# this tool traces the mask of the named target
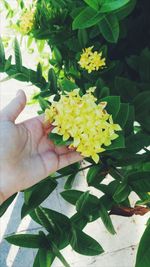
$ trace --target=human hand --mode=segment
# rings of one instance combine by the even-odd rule
[[[43,116],[36,117],[20,123],[15,124],[15,120],[24,108],[26,104],[26,97],[23,91],[21,89],[16,96],[0,113],[0,185],[0,190],[1,202],[5,201],[9,197],[13,194],[20,191],[30,187],[40,181],[46,177],[50,174],[66,166],[76,162],[82,160],[82,156],[78,153],[74,151],[70,151],[67,147],[56,147],[53,142],[48,139],[43,126]]]

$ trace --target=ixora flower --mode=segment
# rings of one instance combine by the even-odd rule
[[[116,139],[119,136],[114,132],[119,130],[120,132],[121,128],[118,124],[114,124],[112,117],[105,109],[107,102],[96,103],[96,99],[93,94],[95,87],[89,89],[85,95],[80,96],[80,89],[75,89],[70,92],[66,92],[66,94],[61,96],[59,101],[57,102],[54,101],[50,107],[45,110],[45,123],[50,123],[54,128],[51,132],[62,136],[64,141],[71,140],[69,148],[75,148],[79,152],[85,157],[91,157],[97,163],[99,160],[99,154],[105,150],[105,146],[109,146],[112,140]]]
[[[82,52],[81,57],[78,63],[80,64],[80,66],[88,71],[88,73],[92,73],[91,72],[96,70],[97,71],[101,68],[102,68],[107,65],[106,64],[105,61],[107,60],[104,58],[102,58],[102,52],[98,53],[97,51],[94,52],[92,51],[93,47],[94,46],[87,48],[83,49],[83,54]]]
[[[26,10],[22,15],[20,18],[19,23],[19,28],[20,32],[24,35],[28,34],[32,29],[34,24],[35,14],[35,10],[33,9],[29,10]]]

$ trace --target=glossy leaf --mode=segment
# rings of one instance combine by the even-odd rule
[[[117,123],[123,128],[127,121],[129,114],[129,104],[121,103],[120,106],[120,108],[115,120],[116,124]]]
[[[119,35],[119,25],[117,17],[113,14],[108,14],[103,17],[103,18],[99,23],[99,28],[101,33],[106,40],[111,43],[116,43],[118,41]]]
[[[0,38],[0,64],[3,65],[5,64],[5,54],[4,47],[1,36]]]
[[[48,73],[48,79],[51,85],[51,89],[54,94],[56,94],[58,92],[57,83],[57,79],[54,69],[51,68]]]
[[[102,1],[102,3],[100,11],[103,13],[105,13],[113,11],[118,9],[127,4],[130,0],[118,0],[120,1],[116,0],[104,0],[106,1]]]
[[[81,213],[83,212],[84,214],[84,209],[86,206],[87,202],[89,198],[89,191],[88,191],[84,193],[83,193],[77,201],[76,204],[76,210]]]
[[[111,150],[123,148],[125,148],[125,140],[123,134],[119,132],[117,132],[118,136],[115,140],[113,140],[111,145],[107,147],[106,146],[106,150],[109,150],[107,151]]]
[[[119,111],[120,107],[120,97],[118,96],[109,96],[104,98],[103,99],[102,97],[101,102],[105,101],[103,102],[107,102],[107,104],[106,109],[108,113],[112,115],[113,119],[115,119]]]
[[[100,1],[98,0],[85,0],[83,1],[87,4],[92,8],[97,11],[99,9]]]
[[[44,201],[53,191],[56,187],[57,186],[57,182],[56,181],[49,178],[46,179],[40,183],[30,188],[25,191],[25,202],[23,205],[21,213],[22,218],[32,211],[34,209]],[[26,195],[27,193],[27,197]]]
[[[77,190],[66,190],[68,191],[64,191],[60,193],[63,198],[71,204],[75,205],[77,200],[78,200],[78,199],[82,194],[84,192]]]
[[[136,190],[140,192],[150,192],[150,176],[149,172],[134,172],[136,173],[132,173],[128,175],[128,182],[134,190]]]
[[[17,246],[25,247],[30,248],[44,248],[44,244],[42,244],[42,240],[39,235],[27,234],[15,234],[17,235],[12,235],[5,238],[8,242]]]
[[[85,9],[80,12],[78,16],[74,19],[72,27],[73,27],[73,30],[78,29],[83,29],[88,28],[98,23],[103,17],[103,15],[102,14],[97,12],[93,9],[90,7],[86,7]]]
[[[67,190],[72,188],[74,181],[76,177],[77,173],[74,173],[68,176],[64,186],[64,190],[65,188]]]
[[[77,252],[83,255],[91,256],[98,255],[104,252],[104,251],[100,244],[95,240],[86,234],[82,231],[76,228],[73,228],[72,235],[72,237],[70,243],[73,249]]]
[[[15,59],[16,69],[21,72],[22,70],[22,58],[19,44],[17,39],[15,37],[14,47],[15,55]]]
[[[99,206],[100,208],[99,213],[102,220],[106,228],[110,233],[114,235],[116,233],[110,217],[107,211],[107,210],[101,202],[100,202]]]
[[[140,244],[139,245],[137,254],[135,267],[148,267],[150,264],[150,245],[149,247],[150,241],[150,224],[148,224],[140,241]]]
[[[122,201],[126,200],[129,195],[131,191],[130,187],[125,183],[121,183],[117,188],[117,189],[114,195],[113,196],[114,200],[119,203],[124,202]]]
[[[37,68],[37,81],[40,82],[41,82],[42,78],[42,67],[40,63],[38,63]]]
[[[97,166],[92,166],[89,170],[87,174],[87,182],[89,186],[95,184],[99,183],[104,179],[106,175],[104,171],[103,170],[102,166],[96,165]]]
[[[55,256],[53,254],[50,250],[42,249],[40,249],[39,252],[39,261],[40,267],[50,267],[52,263]]]
[[[47,100],[46,101],[43,97],[39,96],[38,99],[38,101],[42,110],[44,111],[48,108],[50,107],[50,106]]]
[[[88,41],[88,37],[87,30],[85,29],[79,29],[78,32],[78,38],[81,48],[85,48]]]

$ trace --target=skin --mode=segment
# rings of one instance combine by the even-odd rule
[[[1,204],[8,198],[15,193],[28,188],[37,183],[52,173],[53,173],[66,166],[76,162],[82,160],[82,156],[78,153],[74,151],[70,151],[67,147],[56,147],[53,142],[48,139],[43,122],[44,118],[43,116],[39,116],[17,124],[15,122],[18,116],[24,108],[26,104],[26,97],[23,91],[19,90],[16,96],[4,109],[0,111],[0,181],[0,200]]]

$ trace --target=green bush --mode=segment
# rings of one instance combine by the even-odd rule
[[[6,238],[8,242],[20,246],[39,249],[33,266],[49,267],[57,256],[65,266],[70,266],[59,251],[70,244],[75,251],[81,254],[91,256],[101,254],[104,250],[98,242],[82,231],[86,225],[100,218],[109,232],[115,235],[115,230],[112,223],[111,214],[126,216],[137,214],[143,215],[149,211],[150,203],[150,154],[148,148],[150,141],[150,122],[149,118],[150,110],[150,47],[149,41],[150,18],[149,14],[150,6],[149,0],[118,0],[39,0],[33,3],[34,9],[34,19],[31,29],[27,31],[28,41],[35,39],[41,47],[46,43],[50,46],[53,55],[49,60],[51,67],[44,76],[42,66],[39,62],[36,72],[22,65],[21,50],[17,38],[14,45],[15,55],[15,64],[11,63],[11,56],[6,58],[2,40],[0,44],[0,72],[5,72],[9,76],[5,79],[14,78],[23,82],[29,82],[40,88],[40,93],[33,97],[38,100],[41,107],[39,113],[43,113],[49,104],[47,97],[55,94],[55,99],[59,99],[61,92],[70,91],[78,87],[84,95],[88,88],[96,86],[95,95],[99,102],[104,99],[107,103],[107,111],[112,114],[114,122],[119,124],[122,128],[118,138],[100,155],[100,160],[96,165],[91,158],[86,158],[88,171],[86,177],[88,186],[96,188],[104,195],[99,198],[87,192],[78,191],[73,189],[73,184],[77,174],[84,169],[79,164],[75,164],[61,170],[58,177],[48,177],[43,181],[24,192],[24,203],[22,209],[22,218],[28,214],[47,230],[36,235],[14,235]],[[57,178],[67,178],[61,197],[69,203],[76,206],[76,213],[70,218],[53,210],[39,206],[51,193],[57,186]],[[101,52],[106,59],[106,67],[94,71],[90,73],[79,65],[79,61],[84,49],[93,46],[93,51]],[[135,267],[150,267],[150,234],[149,236],[150,226],[148,221],[146,229],[139,246]],[[139,199],[134,208],[130,205],[130,192],[135,192]],[[0,214],[3,214],[14,198],[14,195],[0,207]],[[109,173],[113,179],[107,186],[102,182]],[[7,1],[3,1],[11,18],[14,9],[7,5]],[[18,2],[23,13],[27,12],[23,0]],[[21,19],[15,27],[21,31]],[[58,136],[54,136],[54,140],[59,144]]]

